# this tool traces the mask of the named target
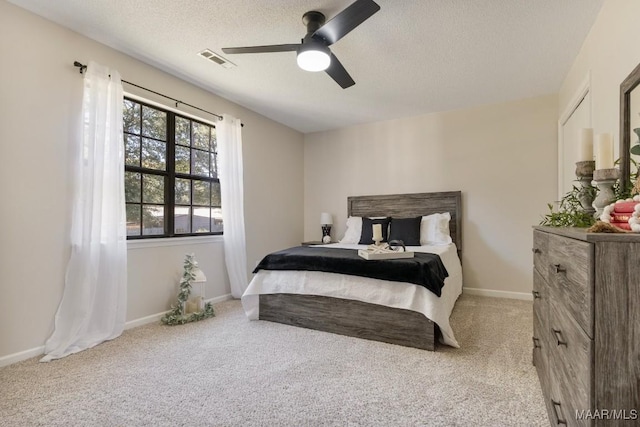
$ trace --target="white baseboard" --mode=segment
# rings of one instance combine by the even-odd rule
[[[40,346],[35,348],[12,354],[6,356],[0,357],[0,368],[6,366],[28,359],[34,357],[39,356],[44,354],[44,346]]]
[[[150,323],[159,321],[168,311],[165,311],[141,318],[126,322],[125,325],[125,330],[144,325]],[[221,296],[205,300],[205,304],[209,302],[213,304],[233,299],[231,294],[226,294]]]
[[[230,294],[226,294],[221,296],[205,300],[205,302],[210,302],[213,304],[214,304],[226,301],[233,299],[232,295]]]
[[[494,290],[463,287],[463,294],[483,296],[498,298],[505,298],[510,299],[525,300],[529,301],[533,300],[533,295],[530,293],[526,293]]]
[[[147,324],[159,321],[168,311],[164,311],[166,312],[162,312],[147,316],[129,321],[125,322],[124,330],[126,330]]]
[[[39,356],[44,354],[44,345],[38,347],[16,353],[10,354],[6,356],[0,357],[0,367],[6,366],[34,357]],[[166,312],[163,312],[126,322],[124,328],[125,330],[146,324],[159,321]],[[205,302],[210,302],[213,304],[233,299],[231,294],[226,294],[221,296],[205,300]]]

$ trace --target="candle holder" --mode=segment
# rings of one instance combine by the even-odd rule
[[[603,213],[604,207],[614,202],[616,199],[613,189],[614,184],[620,177],[620,171],[616,168],[610,168],[606,169],[598,169],[593,172],[593,180],[596,184],[599,190],[598,194],[593,202],[593,206],[596,211],[594,216],[598,220]]]
[[[382,239],[383,238],[378,238],[374,237],[371,239],[375,242],[373,243],[377,246],[380,246]]]
[[[577,179],[580,183],[580,189],[577,196],[578,199],[584,212],[592,216],[596,211],[592,205],[595,197],[595,189],[592,185],[593,175],[595,167],[595,161],[580,161],[576,163],[576,172]]]

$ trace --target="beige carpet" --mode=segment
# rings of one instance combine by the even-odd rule
[[[171,327],[153,324],[126,331],[120,338],[64,359],[45,364],[35,358],[0,369],[0,425],[5,426],[309,426],[323,425],[352,426],[548,426],[539,383],[531,362],[531,302],[464,296],[458,302],[452,316],[452,326],[461,345],[460,349],[439,346],[435,353],[260,321],[248,322],[238,301],[230,301],[216,305],[217,316],[194,324]]]

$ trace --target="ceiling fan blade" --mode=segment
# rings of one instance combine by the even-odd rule
[[[372,0],[357,0],[326,23],[313,33],[312,38],[321,39],[325,41],[330,45],[336,42],[381,9],[380,6]]]
[[[324,71],[333,79],[344,89],[352,86],[356,83],[349,74],[344,67],[333,53],[331,53],[331,59],[330,66]]]
[[[282,52],[295,51],[299,48],[300,44],[282,44],[280,45],[251,46],[249,47],[240,47],[222,48],[222,51],[227,54],[261,53]]]

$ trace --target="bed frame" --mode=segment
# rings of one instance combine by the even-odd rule
[[[420,313],[409,310],[395,308],[352,300],[312,295],[286,294],[261,294],[259,305],[259,319],[389,343],[429,350],[434,350],[438,332],[437,325]],[[375,216],[414,217],[447,212],[451,213],[450,232],[453,241],[457,247],[460,259],[462,251],[462,236],[461,191],[445,192],[348,197],[348,216],[371,217]]]

